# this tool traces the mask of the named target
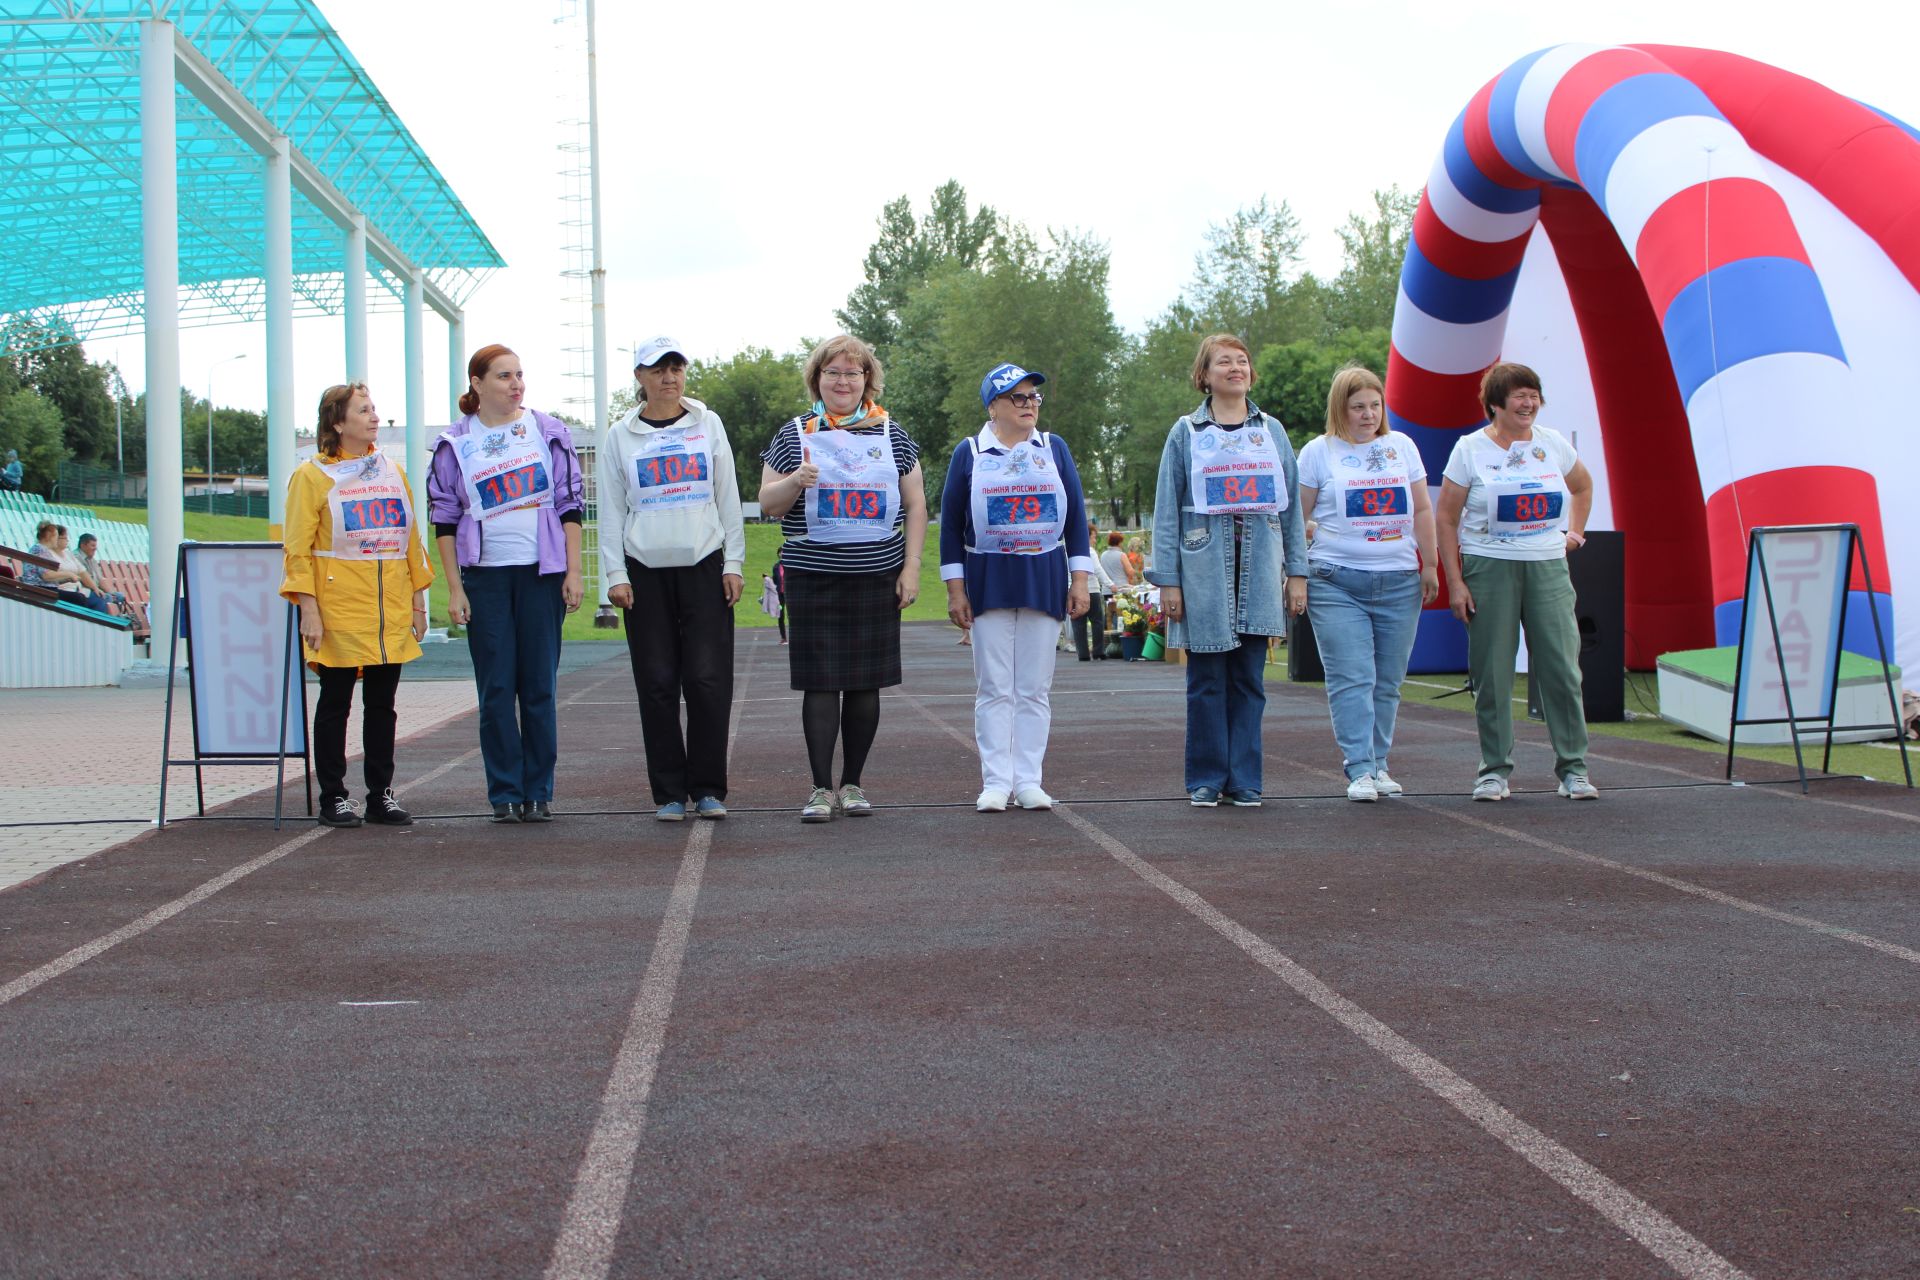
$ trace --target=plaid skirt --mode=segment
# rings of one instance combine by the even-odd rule
[[[790,688],[805,691],[839,691],[873,689],[901,685],[900,613],[894,593],[898,570],[856,574],[821,573],[787,567],[787,601],[789,622]]]

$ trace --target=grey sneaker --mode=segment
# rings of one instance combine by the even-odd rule
[[[1346,794],[1350,801],[1371,803],[1378,800],[1378,792],[1374,778],[1371,774],[1364,774],[1349,781]]]
[[[808,800],[801,810],[801,822],[806,823],[823,823],[831,820],[835,812],[835,798],[833,792],[826,788],[816,787],[812,791]]]
[[[1404,790],[1402,785],[1390,777],[1387,771],[1383,769],[1376,772],[1373,776],[1377,793],[1381,796],[1400,796]]]
[[[849,784],[841,789],[839,803],[840,811],[847,816],[872,816],[873,807],[860,786]]]
[[[1510,790],[1506,780],[1499,775],[1489,773],[1479,777],[1471,791],[1472,799],[1476,801],[1500,801],[1510,797]]]
[[[1576,800],[1594,800],[1600,798],[1598,790],[1585,774],[1571,773],[1562,778],[1557,792],[1560,797]]]

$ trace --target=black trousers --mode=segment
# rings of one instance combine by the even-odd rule
[[[321,806],[349,795],[346,779],[346,732],[353,691],[359,671],[364,671],[362,699],[364,774],[369,800],[389,789],[395,772],[394,750],[397,720],[395,698],[402,668],[399,662],[362,668],[318,666],[319,694],[313,720],[313,764],[318,777]]]
[[[1105,614],[1105,594],[1091,593],[1088,613],[1072,621],[1072,628],[1077,655],[1080,659],[1103,659],[1106,653]],[[1090,653],[1089,630],[1092,638]]]
[[[734,615],[722,591],[723,552],[717,551],[693,566],[653,570],[629,556],[626,561],[634,603],[625,613],[624,622],[639,705],[650,787],[654,804],[682,803],[708,796],[724,799],[727,792],[727,740],[733,688]],[[684,698],[687,722],[683,736],[680,708]]]

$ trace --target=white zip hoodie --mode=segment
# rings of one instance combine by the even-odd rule
[[[746,550],[734,455],[721,418],[698,400],[683,396],[684,417],[674,424],[675,429],[701,427],[711,439],[714,501],[701,506],[642,512],[629,510],[626,477],[639,440],[657,429],[640,420],[644,405],[637,406],[609,429],[599,448],[596,462],[598,530],[604,581],[608,588],[629,583],[626,556],[654,569],[691,566],[724,547],[722,574],[741,575]]]

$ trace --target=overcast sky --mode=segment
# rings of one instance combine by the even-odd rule
[[[1773,63],[1912,121],[1920,117],[1912,5],[1835,0],[1824,5],[1631,0],[1582,5],[1366,0],[1325,5],[1041,0],[1018,5],[780,4],[712,0],[686,6],[599,5],[602,172],[610,346],[666,331],[697,357],[721,357],[751,343],[780,349],[834,331],[833,311],[855,285],[883,203],[958,179],[972,198],[1033,227],[1089,230],[1112,246],[1111,305],[1121,326],[1137,331],[1186,284],[1207,227],[1264,195],[1299,214],[1312,270],[1338,269],[1337,226],[1379,187],[1420,188],[1452,120],[1480,85],[1525,53],[1560,41],[1652,42],[1716,47]],[[321,7],[509,264],[467,301],[469,346],[501,340],[522,354],[535,405],[553,408],[586,388],[568,383],[563,295],[559,141],[566,93],[584,94],[584,59],[556,58],[563,1],[400,4],[390,0],[320,0]],[[216,402],[263,408],[265,367],[259,326],[225,326],[182,334],[182,379],[200,395],[213,362],[249,353],[214,373]],[[335,319],[301,321],[296,332],[297,400],[303,416],[343,364],[342,324]],[[400,317],[374,317],[370,377],[383,415],[399,419],[404,405]],[[429,312],[426,328],[429,423],[446,420],[447,329]],[[118,355],[138,387],[139,338],[89,344],[94,357]],[[609,362],[615,388],[630,377],[617,350]]]

